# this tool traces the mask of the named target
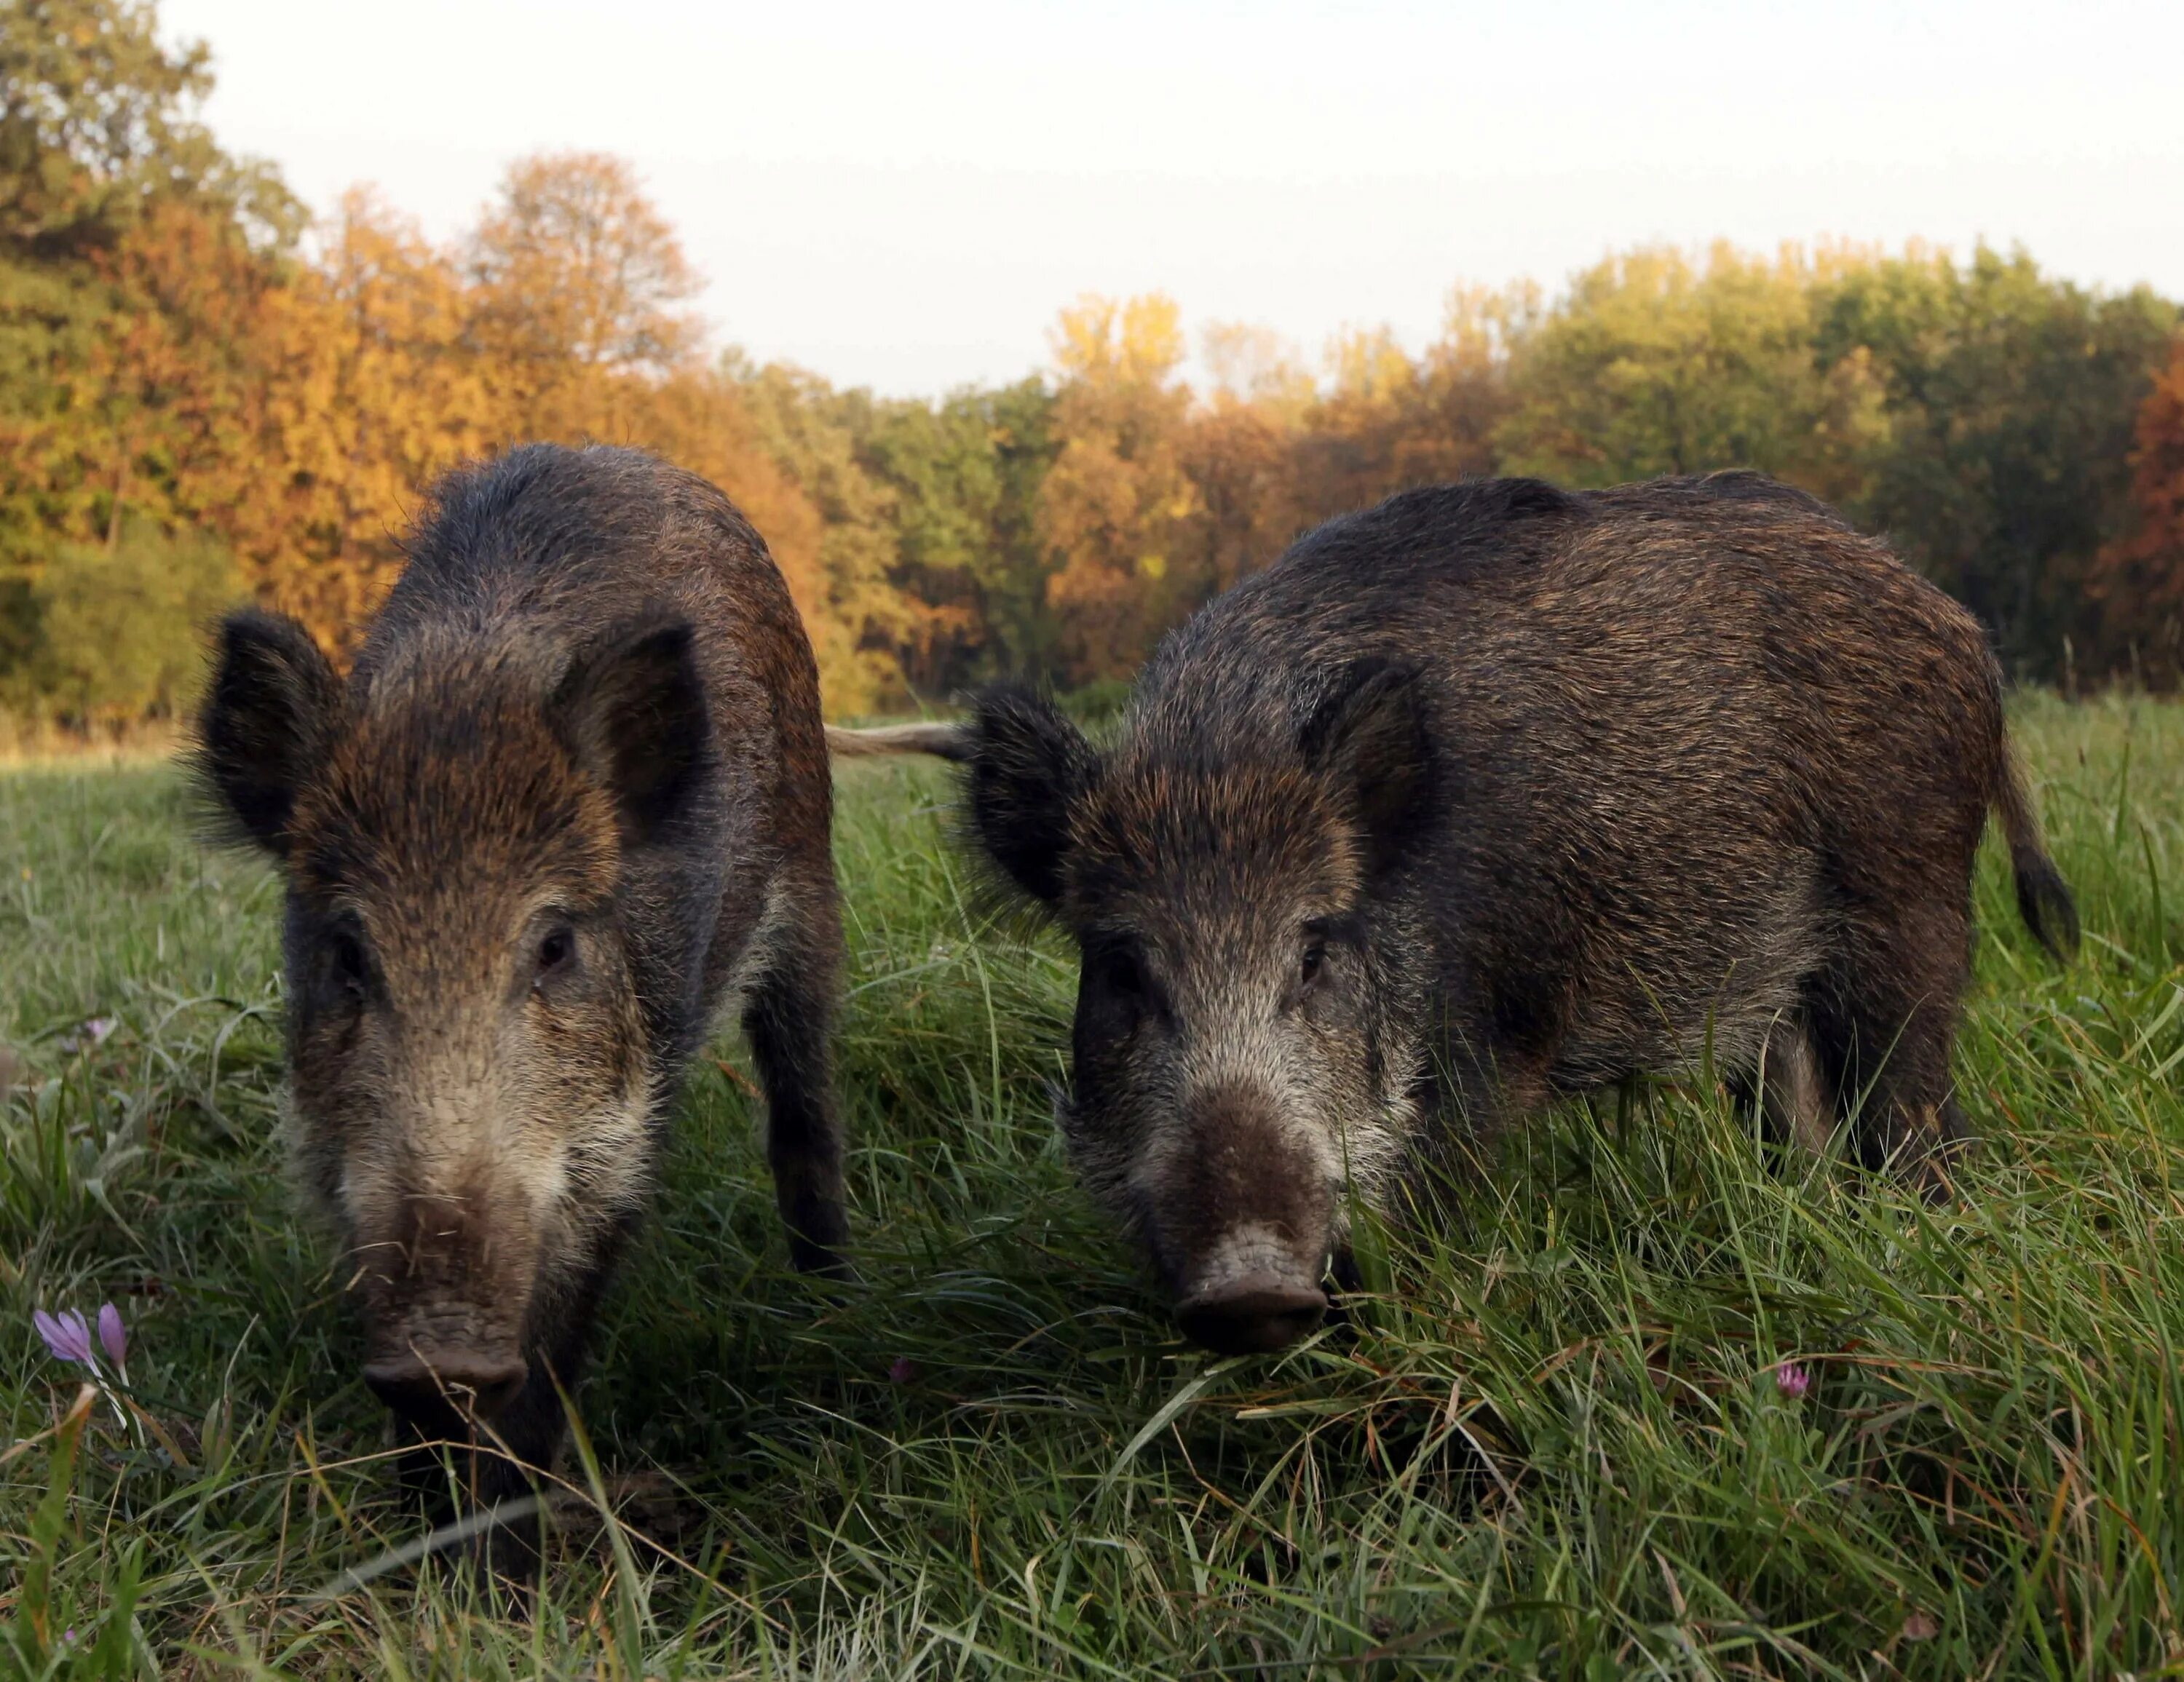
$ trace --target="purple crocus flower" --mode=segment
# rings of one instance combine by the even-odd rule
[[[97,1323],[99,1345],[117,1372],[125,1372],[127,1335],[120,1314],[114,1305],[109,1301],[101,1306]]]
[[[911,1384],[917,1375],[917,1366],[909,1356],[900,1356],[890,1365],[889,1374],[890,1381],[897,1384]]]
[[[60,1050],[70,1054],[96,1048],[109,1038],[117,1025],[117,1019],[109,1016],[88,1018],[75,1029],[63,1036],[59,1042]]]
[[[1792,1401],[1801,1397],[1808,1391],[1811,1381],[1809,1373],[1802,1366],[1786,1362],[1776,1367],[1774,1373],[1776,1386],[1782,1395]]]
[[[92,1351],[92,1329],[81,1312],[69,1309],[56,1316],[40,1311],[34,1312],[33,1323],[56,1359],[79,1363],[95,1372],[98,1367]]]

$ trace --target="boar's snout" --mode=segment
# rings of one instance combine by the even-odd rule
[[[1271,1094],[1228,1085],[1186,1106],[1184,1123],[1150,1180],[1150,1225],[1156,1254],[1174,1294],[1177,1323],[1190,1339],[1223,1355],[1273,1351],[1296,1342],[1318,1325],[1329,1306],[1321,1282],[1329,1248],[1334,1197],[1327,1169],[1295,1131],[1284,1128]]]
[[[412,1421],[426,1422],[468,1414],[485,1422],[504,1412],[521,1391],[529,1376],[527,1363],[518,1356],[467,1347],[416,1347],[368,1362],[362,1373],[368,1387],[392,1410]]]
[[[426,1433],[456,1434],[467,1421],[487,1421],[506,1410],[527,1383],[526,1329],[538,1260],[537,1233],[519,1198],[493,1197],[491,1186],[473,1184],[465,1197],[409,1193],[398,1201],[403,1227],[378,1225],[370,1230],[400,1234],[362,1245],[368,1264],[354,1283],[362,1294],[368,1334],[365,1382],[390,1408]]]

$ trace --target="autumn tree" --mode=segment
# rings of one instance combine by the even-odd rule
[[[638,388],[620,376],[662,376],[688,363],[703,338],[699,320],[682,309],[700,285],[671,226],[644,192],[632,166],[614,156],[589,153],[538,153],[512,164],[468,242],[468,267],[475,291],[473,331],[523,435],[534,437],[615,437],[627,432]]]
[[[1741,465],[1821,488],[1840,485],[1867,443],[1875,394],[1868,388],[1836,390],[1815,359],[1813,262],[1792,248],[1768,260],[1720,244],[1701,263],[1671,248],[1646,248],[1610,259],[1576,276],[1570,292],[1527,334],[1513,373],[1515,404],[1497,437],[1507,468],[1584,487]]]
[[[164,45],[153,6],[121,0],[14,0],[0,11],[0,687],[21,699],[41,635],[38,621],[47,571],[119,538],[133,493],[154,525],[187,515],[193,471],[232,431],[251,396],[237,370],[246,356],[224,337],[250,313],[301,214],[269,170],[221,153],[195,115],[210,79],[204,48]]]
[[[187,510],[165,505],[198,465],[236,445],[239,410],[250,400],[241,374],[258,304],[281,271],[276,257],[301,225],[300,210],[265,166],[228,158],[193,114],[211,82],[203,44],[169,49],[158,40],[154,8],[120,0],[18,0],[0,14],[0,363],[11,375],[0,387],[0,448],[24,496],[0,495],[19,520],[6,559],[34,576],[52,536],[116,537],[140,465],[147,479],[144,511],[156,520]]]
[[[259,481],[227,520],[262,596],[304,620],[329,647],[345,648],[391,585],[402,563],[397,543],[423,487],[460,462],[479,456],[511,432],[485,363],[469,337],[472,303],[460,265],[368,190],[348,192],[320,239],[318,259],[276,296],[263,354],[267,367],[265,412],[254,454]]]
[[[194,114],[212,86],[209,50],[202,42],[170,48],[159,41],[157,8],[147,0],[9,0],[0,12],[0,248],[14,258],[54,260],[106,247],[159,204],[180,201],[217,205],[237,215],[260,244],[282,244],[300,229],[301,210],[268,166],[224,153]]]
[[[1188,593],[1193,581],[1173,576],[1201,497],[1184,465],[1184,434],[1191,394],[1176,378],[1184,348],[1177,306],[1170,298],[1156,293],[1121,302],[1089,296],[1063,312],[1051,338],[1060,379],[1052,417],[1057,453],[1041,489],[1040,532],[1057,565],[1046,587],[1067,672],[1078,680],[1124,676],[1147,653],[1171,604]]]
[[[832,638],[830,704],[861,710],[920,696],[943,699],[985,676],[1045,667],[1052,641],[1036,520],[1039,492],[1052,454],[1046,426],[1052,400],[1036,378],[996,390],[961,392],[942,402],[878,398],[864,389],[839,391],[810,372],[778,365],[759,367],[733,354],[722,363],[753,419],[757,437],[791,482],[811,501],[822,517],[823,605],[812,621]]]
[[[2131,459],[2136,529],[2103,548],[2089,579],[2089,591],[2101,614],[2102,644],[2110,660],[2156,687],[2171,690],[2184,683],[2184,334],[2175,338],[2166,366],[2155,380],[2137,414]]]
[[[722,374],[733,381],[761,445],[819,513],[823,529],[820,543],[822,596],[806,621],[825,627],[828,703],[860,711],[901,698],[901,671],[897,652],[911,636],[916,607],[895,588],[893,580],[898,550],[893,488],[869,471],[858,449],[858,432],[868,423],[869,393],[839,393],[810,371],[781,364],[755,366],[733,352],[722,363]]]
[[[1033,377],[1001,388],[961,391],[939,403],[903,398],[872,405],[857,443],[861,460],[893,489],[898,547],[891,580],[911,610],[911,638],[897,653],[903,680],[920,697],[944,699],[984,677],[1047,670],[1055,653],[1054,622],[1045,598],[1045,572],[1039,531],[1039,490],[1054,454],[1049,432],[1053,400],[1041,381]]]
[[[1862,484],[1841,498],[1862,522],[1886,532],[1907,559],[1964,602],[1991,627],[2014,675],[2054,679],[2064,671],[2066,647],[2083,657],[2101,632],[2085,588],[2094,556],[2130,530],[2133,420],[2177,324],[2177,309],[2143,288],[2115,296],[2093,292],[2043,275],[2029,256],[1981,248],[1967,265],[1918,251],[1849,268],[1817,291],[1813,332],[1817,365],[1830,372],[1855,363],[1878,386],[1882,435],[1867,452]],[[2094,650],[2090,664],[2111,664],[2121,649]]]
[[[259,450],[269,370],[264,354],[286,278],[281,266],[252,248],[232,221],[192,204],[156,206],[94,265],[110,296],[90,343],[78,400],[81,417],[75,446],[84,489],[97,495],[99,524],[110,547],[130,517],[169,528],[222,525],[246,495],[265,489]]]
[[[1318,387],[1297,348],[1271,327],[1254,323],[1213,322],[1201,331],[1201,359],[1210,377],[1209,403],[1213,408],[1256,408],[1263,410],[1270,420],[1295,422],[1317,398]]]
[[[1497,432],[1512,409],[1509,375],[1512,347],[1529,327],[1537,301],[1529,289],[1520,287],[1502,293],[1459,287],[1448,298],[1441,337],[1412,359],[1386,330],[1340,334],[1327,348],[1327,383],[1306,417],[1298,454],[1298,498],[1310,522],[1371,504],[1399,490],[1491,473],[1500,463]]]
[[[1197,493],[1192,531],[1200,593],[1210,595],[1267,563],[1304,522],[1308,495],[1300,483],[1300,450],[1308,435],[1307,419],[1319,402],[1319,387],[1297,349],[1269,327],[1245,323],[1214,323],[1201,334],[1201,359],[1210,375],[1210,389],[1190,418],[1183,463]]]

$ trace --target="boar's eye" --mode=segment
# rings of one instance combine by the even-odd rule
[[[1140,1000],[1146,994],[1144,970],[1134,954],[1118,950],[1106,955],[1100,961],[1101,978],[1109,991],[1126,998]]]
[[[543,983],[569,968],[574,961],[576,944],[573,931],[566,925],[554,927],[540,939],[536,954],[535,984]]]
[[[1324,941],[1316,938],[1307,939],[1300,960],[1299,977],[1301,986],[1308,989],[1318,979],[1323,968],[1326,955]]]
[[[1107,1008],[1134,1020],[1157,1012],[1160,1004],[1154,983],[1140,955],[1126,946],[1115,946],[1087,956],[1084,975],[1088,994]]]
[[[361,941],[354,933],[338,928],[329,936],[326,948],[328,972],[334,983],[344,990],[360,996],[365,989],[367,980],[367,962]]]
[[[1086,950],[1084,960],[1082,998],[1088,1006],[1117,1029],[1148,1022],[1167,1020],[1167,1004],[1158,982],[1142,955],[1126,942]]]

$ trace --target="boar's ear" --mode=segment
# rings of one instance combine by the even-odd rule
[[[1406,852],[1428,795],[1434,766],[1422,688],[1415,668],[1374,660],[1354,665],[1305,726],[1300,743],[1307,761],[1351,807],[1366,841],[1368,872],[1376,876],[1398,864]]]
[[[298,791],[323,760],[341,705],[340,680],[309,633],[292,618],[248,609],[231,615],[220,627],[215,672],[198,721],[198,774],[244,838],[278,855],[287,851],[287,831]]]
[[[1061,896],[1072,806],[1098,775],[1097,756],[1080,731],[1047,699],[1017,684],[989,687],[976,698],[970,727],[966,781],[970,827],[980,846],[1011,882],[1037,900],[1050,904]]]
[[[681,616],[662,611],[624,624],[577,661],[562,682],[553,701],[565,736],[577,760],[614,795],[627,836],[636,845],[649,842],[688,807],[710,760],[712,735],[704,685],[695,661],[692,626]]]

